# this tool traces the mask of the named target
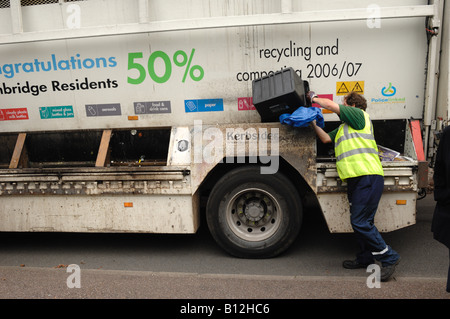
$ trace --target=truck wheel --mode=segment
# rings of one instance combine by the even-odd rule
[[[276,256],[287,249],[296,238],[300,229],[302,218],[302,207],[298,192],[291,182],[282,173],[270,174],[260,174],[260,167],[247,166],[232,170],[221,178],[214,186],[209,197],[207,205],[207,223],[212,236],[223,249],[234,256],[244,258],[267,258]]]

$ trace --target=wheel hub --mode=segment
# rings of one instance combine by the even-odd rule
[[[236,194],[230,202],[228,209],[227,219],[231,228],[236,235],[251,241],[263,240],[271,236],[277,229],[281,220],[280,216],[281,212],[279,205],[275,198],[265,191],[261,189],[246,189]]]
[[[246,205],[245,208],[244,213],[247,219],[254,222],[258,221],[262,219],[265,213],[265,207],[258,201],[252,201]]]

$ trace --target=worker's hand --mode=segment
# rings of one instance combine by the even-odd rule
[[[312,103],[312,99],[315,97],[317,97],[316,93],[313,91],[309,91],[307,94],[307,96]]]

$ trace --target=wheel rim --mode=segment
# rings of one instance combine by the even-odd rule
[[[234,195],[232,199],[228,203],[226,211],[226,219],[229,226],[233,233],[242,239],[249,241],[261,241],[270,237],[276,232],[279,227],[281,222],[282,212],[279,202],[271,194],[264,190],[257,188],[253,188],[243,190]]]

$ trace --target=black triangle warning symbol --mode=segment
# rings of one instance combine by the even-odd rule
[[[359,82],[356,82],[356,83],[352,91],[353,91],[357,93],[363,93],[363,90],[360,85]]]
[[[336,93],[349,93],[349,91],[346,85],[344,84],[346,83],[342,83],[342,84],[339,88],[338,92]]]

